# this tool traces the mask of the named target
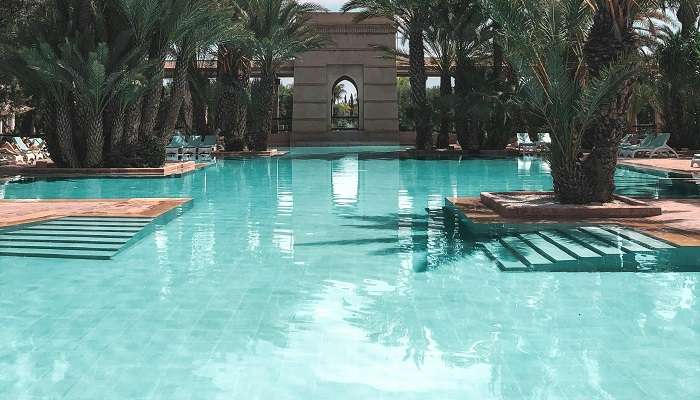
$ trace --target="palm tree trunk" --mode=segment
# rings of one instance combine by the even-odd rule
[[[688,39],[697,31],[696,26],[700,12],[700,3],[696,0],[681,0],[677,9],[676,16],[681,25],[681,34],[683,38]]]
[[[161,104],[163,89],[163,85],[159,78],[156,83],[155,81],[141,102],[142,108],[140,119],[141,121],[139,131],[139,136],[142,138],[152,135],[155,130]]]
[[[84,124],[83,128],[85,135],[85,154],[84,167],[91,168],[99,167],[102,163],[103,159],[104,141],[103,123],[102,116],[91,111],[93,110],[84,110],[85,113],[82,118],[85,124]]]
[[[122,144],[123,144],[126,112],[123,106],[117,105],[114,109],[112,117],[110,133],[110,151],[115,151],[121,148]]]
[[[166,114],[161,130],[160,137],[165,142],[169,141],[175,129],[183,102],[186,94],[187,86],[188,62],[181,54],[177,59],[170,97]]]
[[[566,204],[587,204],[592,194],[585,171],[581,167],[579,163],[572,168],[557,168],[554,164],[552,167],[553,186],[555,195],[559,202]]]
[[[261,97],[260,106],[261,108],[259,113],[260,119],[259,123],[260,129],[254,134],[253,141],[253,150],[258,151],[266,151],[268,148],[268,143],[269,135],[272,133],[274,97],[275,91],[276,74],[269,68],[262,68],[260,82],[260,93]]]
[[[458,52],[456,59],[455,72],[455,127],[457,139],[463,150],[468,150],[469,146],[468,122],[469,120],[468,113],[466,112],[467,108],[466,100],[468,95],[467,72],[466,58],[461,56]]]
[[[591,202],[610,202],[615,190],[614,175],[616,168],[618,146],[625,133],[625,121],[632,93],[632,84],[629,80],[623,84],[615,97],[600,113],[600,121],[590,129],[592,148],[591,152],[585,163],[585,172],[591,185]],[[637,40],[631,24],[622,27],[616,26],[615,18],[606,4],[599,4],[584,50],[584,54],[589,71],[593,77],[598,77],[612,64],[628,53],[637,50]],[[619,5],[620,9],[615,11],[623,16],[630,14],[625,5]]]
[[[238,143],[244,144],[247,133],[248,93],[250,86],[250,64],[247,59],[241,58],[238,62],[236,78],[236,83],[234,87],[234,91],[233,118],[231,128],[231,136]]]
[[[423,38],[424,31],[422,21],[416,20],[409,25],[409,71],[414,120],[416,135],[416,150],[428,150],[432,149],[432,132],[430,107],[427,100],[426,84],[427,78],[425,67],[425,52]]]
[[[137,143],[139,138],[139,130],[141,126],[143,103],[143,95],[138,100],[129,106],[126,111],[126,119],[125,136],[124,140],[127,145],[133,145]]]
[[[219,61],[217,75],[217,81],[220,86],[218,105],[217,122],[218,130],[225,136],[225,148],[230,151],[240,151],[244,149],[247,126],[247,92],[249,87],[250,67],[248,60],[244,58],[238,50],[222,46],[218,57]]]
[[[492,74],[493,86],[497,96],[497,100],[494,105],[491,129],[488,138],[488,145],[492,148],[503,149],[507,144],[510,137],[510,130],[507,126],[507,119],[505,107],[503,103],[503,93],[506,88],[506,80],[504,70],[504,52],[502,46],[494,39],[493,48],[493,69]],[[498,25],[495,25],[494,29],[499,29]]]
[[[76,168],[80,167],[80,162],[77,156],[73,140],[73,125],[67,98],[57,100],[54,105],[54,110],[55,119],[54,123],[56,136],[60,153],[58,159],[53,161],[60,163],[61,159],[68,168]]]
[[[191,88],[186,84],[184,93],[185,93],[181,108],[181,120],[184,126],[185,132],[192,134],[194,131],[193,127],[194,117],[194,100],[192,94]]]
[[[449,147],[450,112],[450,100],[452,93],[452,86],[451,77],[449,69],[449,66],[443,66],[440,75],[440,132],[437,139],[437,148],[444,149]]]

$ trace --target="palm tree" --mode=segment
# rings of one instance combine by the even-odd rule
[[[182,99],[177,93],[179,83],[186,75],[187,63],[179,63],[175,78],[176,94],[165,104],[167,117],[160,135],[153,132],[160,109],[164,58],[174,49],[176,57],[187,59],[197,47],[203,47],[217,39],[224,24],[204,0],[47,0],[46,6],[37,8],[22,28],[12,50],[0,64],[0,68],[10,73],[30,93],[44,115],[47,140],[52,157],[58,164],[74,167],[95,167],[107,164],[118,166],[137,164],[157,166],[164,161],[164,141],[170,133],[173,115],[177,116]],[[123,156],[124,152],[132,153],[148,146],[134,161]],[[139,145],[134,150],[124,147]],[[162,143],[157,146],[149,146],[158,141]]]
[[[600,112],[608,107],[620,89],[632,74],[633,66],[627,59],[620,59],[599,72],[596,76],[588,76],[584,60],[581,55],[586,31],[590,23],[590,16],[584,4],[575,0],[491,0],[491,17],[503,27],[505,49],[513,66],[521,79],[519,96],[528,109],[543,119],[552,134],[553,143],[549,156],[551,163],[555,194],[562,203],[587,203],[596,199],[580,156],[581,140]]]
[[[165,118],[161,128],[160,136],[166,144],[174,131],[181,109],[187,91],[189,68],[193,63],[193,59],[201,49],[205,49],[227,37],[229,33],[228,22],[223,14],[216,12],[213,6],[206,0],[189,0],[180,16],[179,28],[183,34],[174,40],[172,48],[176,64],[173,79],[170,100],[166,110]]]
[[[409,45],[409,72],[414,123],[416,132],[416,150],[427,150],[432,149],[432,132],[431,109],[427,96],[426,82],[427,78],[425,67],[425,54],[424,35],[430,20],[429,11],[433,5],[431,0],[350,0],[341,7],[342,12],[359,11],[357,20],[361,21],[373,17],[383,17],[392,20],[400,35],[408,39]]]
[[[217,76],[218,94],[216,118],[216,124],[218,131],[224,134],[226,151],[240,151],[244,149],[247,130],[247,111],[250,100],[248,95],[250,87],[251,56],[247,48],[231,42],[219,44],[217,54]]]
[[[253,134],[252,143],[253,149],[257,151],[267,150],[269,136],[272,130],[273,114],[273,103],[277,81],[277,72],[284,63],[291,60],[300,53],[323,46],[326,42],[326,37],[318,32],[308,23],[311,18],[311,13],[323,10],[319,5],[311,3],[301,3],[296,0],[240,0],[237,7],[242,23],[251,34],[251,52],[253,62],[257,64],[260,69],[260,109],[255,113],[260,116],[260,128]]]
[[[461,11],[454,14],[452,34],[455,48],[455,65],[454,69],[455,87],[455,125],[457,137],[462,148],[470,152],[478,152],[480,148],[482,132],[482,122],[491,114],[491,108],[488,103],[487,93],[493,92],[485,69],[481,63],[487,56],[488,52],[486,48],[492,40],[494,33],[492,21],[488,19],[481,2],[470,0],[466,2],[458,1],[451,7]],[[456,4],[460,4],[461,8],[455,8]]]
[[[664,5],[676,9],[676,17],[681,25],[681,29],[680,32],[682,37],[686,39],[691,38],[698,30],[698,19],[700,16],[700,0],[666,0]]]
[[[217,8],[228,17],[231,27],[229,36],[216,46],[217,69],[216,90],[216,97],[214,106],[212,107],[215,131],[223,135],[225,140],[225,148],[230,151],[240,151],[245,148],[247,129],[247,113],[250,102],[249,92],[250,88],[252,36],[248,30],[236,0],[222,0],[217,2]]]
[[[452,72],[455,56],[455,48],[452,34],[453,30],[454,14],[449,0],[439,0],[431,11],[430,22],[426,30],[425,39],[426,47],[434,65],[439,69],[440,75],[439,123],[439,132],[436,147],[443,149],[449,147],[449,135],[451,116],[452,90]]]
[[[594,13],[592,24],[583,49],[588,70],[592,77],[599,77],[609,67],[625,57],[641,55],[649,35],[656,32],[655,21],[665,19],[664,15],[658,11],[656,0],[595,0],[588,2]],[[620,142],[626,131],[625,123],[632,93],[633,82],[631,78],[621,86],[614,100],[610,102],[607,109],[601,112],[601,117],[597,124],[591,128],[591,142],[593,147],[586,163],[586,167],[595,195],[594,201],[605,202],[611,201],[615,189],[614,176],[617,160],[616,154]]]

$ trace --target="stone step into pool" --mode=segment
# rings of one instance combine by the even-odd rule
[[[624,270],[626,265],[634,265],[635,270],[645,256],[656,257],[672,250],[678,250],[677,246],[629,228],[610,226],[586,226],[566,229],[551,229],[534,232],[512,234],[479,243],[489,257],[493,259],[501,271],[564,271],[577,272],[595,270]]]
[[[95,217],[73,216],[0,230],[0,256],[85,259],[106,260],[111,258],[146,234],[153,223],[155,218],[139,217]]]

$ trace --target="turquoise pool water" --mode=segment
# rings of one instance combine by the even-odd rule
[[[700,398],[700,318],[697,273],[503,273],[473,244],[476,239],[459,232],[441,210],[445,195],[475,195],[484,190],[548,189],[551,185],[547,167],[538,160],[511,159],[448,161],[396,160],[381,149],[300,149],[281,159],[226,160],[179,179],[82,179],[13,183],[0,188],[5,198],[194,197],[193,207],[109,262],[0,257],[0,398],[5,399],[680,399]],[[642,174],[620,173],[621,192],[637,190],[640,179],[648,187],[661,187],[657,178]]]

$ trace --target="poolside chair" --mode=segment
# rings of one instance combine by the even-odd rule
[[[26,145],[20,137],[12,137],[12,143],[8,144],[14,149],[14,153],[22,156],[25,163],[30,164],[34,164],[40,157]]]
[[[694,154],[693,158],[691,161],[691,168],[700,168],[700,154]]]
[[[0,146],[0,165],[22,165],[26,164],[26,160],[24,156],[11,144],[6,142]]]
[[[201,136],[193,135],[188,137],[185,145],[182,149],[182,155],[181,159],[187,161],[192,160],[196,160],[198,152],[199,147],[201,146],[202,142]]]
[[[536,143],[532,142],[527,132],[520,132],[516,134],[517,136],[517,143],[518,149],[521,153],[525,154],[534,152],[536,148]]]
[[[42,138],[31,138],[33,139],[29,139],[29,147],[33,150],[41,154],[43,159],[48,159],[50,158],[50,154],[48,152],[45,140]]]
[[[648,147],[654,139],[656,135],[654,134],[647,134],[638,144],[634,145],[630,144],[626,145],[621,144],[618,150],[618,157],[628,157],[627,153],[634,150]]]
[[[22,154],[26,156],[28,162],[32,163],[38,160],[41,160],[45,158],[43,153],[40,149],[30,148],[24,141],[21,137],[16,137],[16,135],[13,139],[13,144]]]
[[[680,158],[677,152],[667,144],[671,134],[669,133],[660,133],[653,138],[647,146],[645,146],[633,149],[629,149],[624,151],[625,156],[633,158],[639,154],[644,155],[648,155],[649,158],[660,155],[662,156]]]
[[[200,144],[197,149],[197,159],[203,161],[211,161],[213,158],[213,152],[216,152],[218,138],[217,135],[205,135],[202,139]]]
[[[618,147],[621,148],[625,148],[634,145],[633,139],[637,136],[634,134],[626,134],[621,141]]]
[[[182,154],[182,150],[187,143],[184,137],[176,133],[172,138],[170,142],[166,147],[166,161],[177,161],[181,160]]]

